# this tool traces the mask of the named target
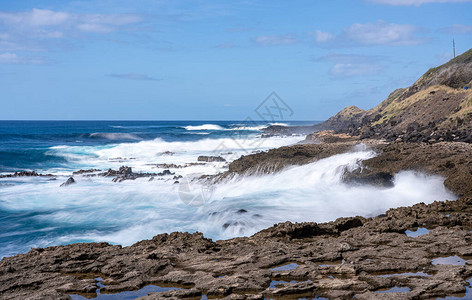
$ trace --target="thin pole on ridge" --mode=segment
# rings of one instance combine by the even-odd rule
[[[454,59],[456,57],[455,52],[455,42],[453,37],[453,53]]]

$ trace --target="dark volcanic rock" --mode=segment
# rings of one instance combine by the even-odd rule
[[[323,234],[325,232],[320,229],[316,223],[296,223],[287,222],[283,223],[277,224],[270,228],[263,230],[255,235],[254,237],[258,238],[262,237],[267,238],[277,237],[291,239],[300,239],[312,237]]]
[[[98,174],[101,176],[110,177],[116,177],[111,180],[114,182],[122,182],[126,180],[136,180],[137,178],[150,177],[149,181],[153,181],[155,176],[161,176],[174,175],[176,174],[167,169],[161,172],[157,173],[135,173],[133,172],[131,167],[123,166],[118,170],[114,170],[110,169],[103,173]]]
[[[76,182],[73,177],[69,177],[66,182],[63,183],[59,186],[62,187],[68,186],[72,184],[73,184],[77,183]]]
[[[92,173],[102,171],[98,169],[87,169],[85,170],[81,169],[81,170],[73,172],[72,174],[75,175],[79,175]]]
[[[177,165],[173,163],[164,163],[160,164],[149,164],[157,168],[169,169],[172,168],[183,168],[187,166],[181,165]]]
[[[165,170],[156,174],[159,176],[173,175],[176,173],[172,173],[170,170],[166,169],[168,170]]]
[[[273,135],[280,136],[303,135],[306,135],[322,129],[319,125],[301,126],[289,126],[273,125],[262,129],[262,130],[266,136],[275,136]]]
[[[118,169],[120,170],[116,170],[108,169],[107,172],[99,174],[99,175],[108,177],[112,177],[120,175],[129,175],[133,174],[132,169],[131,167],[126,166],[122,166]]]
[[[410,170],[442,175],[446,178],[445,183],[446,187],[458,195],[467,195],[472,193],[472,144],[455,142],[442,142],[433,144],[421,143],[394,143],[378,147],[379,155],[363,162],[365,167],[361,172],[367,176],[382,173],[394,174],[404,170]]]
[[[365,170],[357,169],[352,172],[348,172],[346,171],[343,177],[344,182],[351,184],[363,185],[367,184],[382,187],[393,187],[394,185],[393,181],[394,177],[393,175],[387,172],[379,172],[375,173],[371,172],[362,172]]]
[[[54,175],[50,174],[41,174],[34,171],[19,171],[21,172],[16,172],[12,174],[10,174],[0,175],[0,178],[4,178],[21,177],[54,177]]]
[[[208,162],[224,162],[226,161],[223,157],[219,156],[199,156],[197,160],[199,161]]]

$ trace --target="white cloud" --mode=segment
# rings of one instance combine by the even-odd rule
[[[372,75],[379,74],[384,68],[379,62],[380,60],[384,60],[384,57],[376,56],[371,56],[355,54],[349,54],[332,53],[312,60],[315,62],[333,62],[334,64],[330,71],[330,74],[339,77],[362,76]]]
[[[0,50],[16,49],[33,48],[31,44],[40,44],[38,40],[56,39],[74,37],[81,32],[85,33],[89,32],[106,34],[117,30],[124,26],[142,21],[142,16],[131,14],[75,14],[61,11],[57,11],[38,9],[32,9],[31,11],[19,12],[0,12],[0,29],[3,33],[0,36]],[[10,44],[8,48],[2,47],[2,45]]]
[[[112,14],[108,15],[102,14],[89,14],[80,16],[80,20],[76,20],[80,23],[77,26],[77,28],[83,31],[103,33],[113,32],[117,27],[139,22],[143,19],[139,15],[129,14],[120,15]]]
[[[333,66],[330,72],[332,75],[339,76],[343,76],[347,77],[354,76],[369,75],[373,75],[378,74],[381,70],[381,66],[377,64],[365,63],[338,63]]]
[[[420,28],[409,24],[403,24],[387,23],[384,21],[380,20],[375,23],[368,23],[364,24],[356,23],[348,27],[343,29],[342,33],[336,36],[330,33],[322,32],[317,42],[321,43],[325,43],[333,47],[340,47],[362,45],[360,46],[379,45],[398,46],[415,45],[422,44],[428,41],[428,39],[423,37],[418,37],[417,34],[422,31]]]
[[[31,11],[23,12],[0,12],[0,22],[7,26],[14,26],[23,28],[28,27],[33,28],[56,27],[76,28],[80,29],[83,28],[87,29],[96,26],[110,26],[110,28],[114,28],[121,26],[139,22],[142,20],[141,16],[133,14],[74,14],[66,12],[37,9],[32,9]]]
[[[88,33],[107,34],[118,30],[127,29],[125,26],[140,22],[144,19],[140,15],[130,14],[78,14],[61,11],[56,11],[44,9],[31,9],[33,10],[20,12],[12,12],[0,11],[0,52],[6,53],[47,51],[56,48],[61,44],[62,47],[74,39]],[[31,56],[27,56],[15,58],[11,56],[6,56],[2,59],[15,63],[35,63],[38,61],[37,57]],[[60,43],[56,40],[63,40]]]
[[[419,6],[423,4],[432,3],[457,3],[472,2],[472,0],[368,0],[368,2],[379,4],[398,6]]]
[[[12,53],[2,53],[4,54],[0,54],[0,63],[16,63],[18,60],[18,56],[16,54]]]
[[[78,24],[77,27],[80,31],[86,32],[105,33],[109,33],[114,31],[114,29],[112,27],[101,24],[93,23],[86,23],[82,24]]]
[[[348,28],[344,30],[345,37],[356,43],[366,45],[415,45],[424,43],[425,39],[416,37],[415,35],[419,28],[408,24],[403,24],[387,23],[383,21],[379,21],[375,23],[359,24],[360,23],[353,24]]]
[[[18,12],[12,13],[0,12],[0,22],[10,25],[29,26],[35,27],[59,25],[64,23],[71,18],[71,15],[65,12],[55,12],[50,10],[32,9],[32,11],[24,12]]]
[[[296,38],[291,35],[270,35],[268,36],[260,36],[255,38],[254,41],[257,44],[262,46],[266,46],[285,45],[294,44],[299,42],[299,39]]]
[[[439,31],[442,32],[450,34],[468,34],[472,33],[472,26],[460,24],[454,24],[454,25],[440,29]]]
[[[326,55],[314,59],[312,60],[316,62],[319,61],[321,62],[326,61],[331,61],[341,63],[348,63],[357,62],[355,63],[376,62],[382,60],[386,60],[387,58],[383,56],[362,55],[360,54],[345,54],[334,52],[333,52]]]
[[[0,54],[0,64],[43,64],[47,62],[42,57],[24,56],[20,56],[14,53],[4,53]]]
[[[310,33],[315,37],[316,42],[322,43],[327,42],[334,39],[335,37],[334,35],[328,32],[324,32],[320,30],[316,30],[314,33]]]

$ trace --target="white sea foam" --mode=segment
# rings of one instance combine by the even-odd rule
[[[203,124],[205,125],[193,126],[185,126],[184,128],[189,131],[201,131],[205,130],[214,131],[223,131],[227,130],[236,131],[258,131],[268,127],[268,126],[272,124],[266,125],[260,125],[250,126],[243,124],[239,126],[226,128],[219,125],[211,124]],[[273,123],[279,125],[282,123]],[[281,125],[285,126],[289,125],[283,124]]]
[[[124,164],[136,168],[137,171],[151,171],[153,167],[149,164],[164,163],[169,163],[184,164],[196,162],[199,155],[215,155],[222,156],[228,160],[233,160],[244,154],[250,154],[257,150],[262,150],[294,144],[300,141],[300,137],[294,137],[286,138],[278,137],[264,138],[250,137],[235,139],[230,138],[212,139],[203,139],[195,141],[177,141],[171,142],[165,141],[159,138],[153,140],[102,146],[59,146],[51,147],[47,154],[57,156],[63,157],[70,162],[70,170],[81,168],[103,168],[118,167]],[[162,154],[169,152],[174,153],[171,157]]]
[[[270,123],[271,126],[290,126],[288,124],[284,123]]]
[[[108,133],[96,132],[98,133],[93,133],[89,134],[89,137],[94,138],[101,138],[111,140],[141,140],[141,138],[133,134],[129,133]]]
[[[184,127],[185,129],[190,131],[197,130],[224,130],[224,128],[222,126],[214,124],[203,124],[205,125],[191,126],[186,126]]]
[[[33,219],[48,228],[67,226],[78,230],[65,234],[52,233],[48,242],[40,239],[32,241],[31,245],[40,246],[81,241],[105,241],[127,245],[142,239],[150,238],[159,233],[177,231],[202,231],[206,236],[216,239],[250,235],[277,222],[291,221],[295,222],[308,221],[325,222],[341,217],[360,215],[368,217],[377,215],[393,207],[412,205],[421,202],[430,203],[436,200],[452,200],[457,198],[445,189],[442,178],[413,172],[402,172],[396,175],[393,188],[381,188],[367,185],[361,186],[351,186],[342,182],[342,175],[345,168],[356,168],[365,160],[375,155],[372,151],[357,149],[353,152],[337,155],[307,165],[288,168],[275,174],[237,177],[213,186],[204,206],[191,206],[184,203],[179,196],[179,184],[174,184],[171,176],[149,182],[145,178],[113,184],[110,178],[96,177],[76,177],[78,183],[64,188],[58,187],[66,177],[54,182],[44,180],[39,184],[24,184],[3,187],[0,191],[0,208],[12,211],[31,211],[48,212],[35,215]],[[158,145],[170,146],[160,141],[113,146],[100,151],[94,155],[106,157],[137,152],[146,157],[168,148],[153,149],[152,154],[146,153]],[[192,190],[198,191],[206,187],[192,182]]]
[[[259,131],[263,129],[269,127],[265,125],[260,125],[258,126],[242,126],[230,128],[229,130],[240,131]]]

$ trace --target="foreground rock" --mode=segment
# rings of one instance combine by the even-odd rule
[[[91,243],[33,249],[27,253],[3,259],[0,263],[0,298],[5,299],[69,299],[68,295],[77,294],[92,297],[97,289],[97,283],[93,278],[103,277],[101,293],[114,293],[139,289],[150,284],[184,288],[180,291],[152,294],[142,299],[161,299],[165,297],[198,297],[202,294],[212,297],[229,297],[233,299],[245,299],[315,297],[377,299],[380,295],[376,292],[396,287],[404,287],[408,292],[388,295],[394,298],[409,299],[426,299],[464,293],[467,279],[472,275],[472,265],[470,260],[472,237],[472,198],[464,197],[456,201],[434,203],[430,205],[418,204],[412,207],[392,209],[382,216],[371,219],[356,218],[341,218],[331,223],[281,223],[249,237],[215,242],[205,238],[199,233],[177,233],[157,235],[152,239],[139,242],[129,247],[114,246],[106,243]],[[417,237],[408,237],[404,230],[414,230],[418,227],[424,227],[430,230],[427,234]],[[441,264],[436,264],[434,258],[458,256],[454,261],[442,260]],[[291,263],[292,268],[276,268]]]

